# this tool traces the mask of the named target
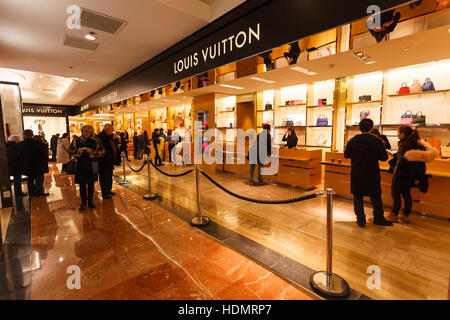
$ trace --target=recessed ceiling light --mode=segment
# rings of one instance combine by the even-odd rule
[[[41,79],[45,77],[42,75],[39,76]]]
[[[252,77],[249,79],[253,80],[263,82],[270,84],[272,84],[276,82],[274,81],[268,80],[256,77]]]
[[[95,37],[95,33],[93,32],[88,33],[90,34],[85,35],[85,37],[87,40],[94,41],[98,38]]]
[[[319,73],[314,72],[298,66],[294,66],[296,67],[292,67],[291,69],[298,72],[303,73],[307,75],[314,76],[312,75],[316,75]]]
[[[221,87],[231,88],[233,89],[242,90],[245,88],[234,86],[224,84],[220,84]]]
[[[355,55],[357,55],[358,57],[362,57],[365,55],[361,52],[356,52]]]

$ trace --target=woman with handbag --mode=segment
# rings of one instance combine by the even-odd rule
[[[104,156],[105,150],[99,138],[94,134],[94,130],[92,126],[86,125],[81,128],[82,134],[80,138],[75,138],[72,142],[69,148],[69,154],[76,158],[75,183],[79,184],[80,190],[81,204],[79,210],[80,211],[86,210],[86,202],[90,208],[96,208],[93,202],[94,184],[98,179],[98,158]]]
[[[411,188],[416,187],[423,193],[428,192],[428,178],[426,174],[426,162],[430,162],[438,157],[438,151],[428,143],[421,140],[417,131],[408,126],[403,126],[398,129],[399,146],[398,151],[390,162],[390,164],[393,168],[393,175],[391,194],[394,201],[392,212],[386,219],[396,224],[400,220],[409,224],[409,215],[412,209],[412,205]],[[402,196],[404,200],[404,211],[400,215],[401,201]]]
[[[282,140],[284,142],[286,142],[286,146],[288,149],[292,149],[296,148],[298,142],[298,138],[293,128],[289,128],[285,134]]]

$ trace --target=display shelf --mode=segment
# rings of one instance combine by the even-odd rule
[[[381,124],[381,126],[406,126],[406,125],[414,127],[428,127],[433,128],[446,127],[450,126],[450,123],[442,123],[436,124],[438,123],[430,123],[426,124]]]
[[[328,104],[326,105],[316,105],[308,106],[306,107],[310,109],[315,108],[327,108],[335,106],[332,104]]]
[[[305,128],[308,126],[301,126],[295,125],[293,126],[276,126],[273,128],[277,129],[281,129],[296,128]]]
[[[407,96],[424,95],[428,95],[432,94],[445,93],[450,92],[450,89],[445,89],[447,90],[442,90],[430,91],[414,93],[402,94],[396,94],[388,95],[388,97],[402,97]]]
[[[217,112],[222,114],[225,113],[235,113],[235,111],[221,111]]]
[[[320,148],[324,148],[329,149],[333,147],[331,146],[323,146],[311,145],[307,145],[304,147]]]
[[[308,104],[304,103],[303,104],[289,105],[280,105],[279,108],[292,108],[301,106],[305,106]]]
[[[322,126],[312,125],[306,126],[308,128],[330,128],[334,127],[332,125]]]
[[[258,113],[270,112],[274,112],[274,110],[257,110]]]
[[[361,102],[347,102],[347,105],[354,105],[369,104],[382,103],[382,100],[373,100],[375,101]]]

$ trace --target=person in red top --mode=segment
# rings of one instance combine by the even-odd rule
[[[112,180],[114,165],[115,160],[118,155],[118,151],[114,141],[114,127],[110,124],[106,124],[102,132],[98,136],[102,143],[105,149],[105,153],[103,157],[99,159],[99,170],[100,184],[102,192],[102,196],[104,200],[111,199],[111,196],[116,194],[112,190]]]

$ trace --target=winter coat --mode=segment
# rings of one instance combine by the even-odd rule
[[[9,174],[11,176],[17,177],[22,175],[24,171],[24,158],[19,146],[19,144],[15,142],[8,142],[6,145]]]
[[[374,196],[381,194],[381,178],[379,165],[379,161],[385,161],[389,158],[382,140],[370,134],[359,134],[351,139],[348,143],[344,153],[345,158],[351,158],[351,193],[355,195]]]
[[[105,171],[114,170],[114,166],[118,158],[120,162],[120,153],[116,145],[112,134],[108,136],[103,130],[97,137],[99,138],[104,149],[104,153],[103,156],[99,157],[99,164]]]
[[[67,164],[71,159],[69,154],[68,151],[70,144],[68,138],[62,138],[58,140],[57,149],[57,161],[58,163]]]
[[[266,129],[262,131],[262,132],[258,134],[256,140],[253,144],[249,151],[246,158],[250,161],[250,164],[264,164],[266,158],[272,154],[272,147],[271,136]],[[266,148],[261,149],[262,145],[266,141]]]
[[[51,137],[50,142],[50,150],[55,151],[57,150],[58,139],[59,138],[55,135]]]
[[[82,138],[75,138],[72,142],[69,148],[69,154],[75,158],[77,162],[76,166],[75,175],[75,183],[80,184],[86,184],[94,182],[98,180],[98,169],[100,164],[98,159],[104,156],[105,150],[100,139],[96,135],[96,137],[83,140]],[[80,151],[80,149],[85,147],[93,150],[89,153],[86,151]]]
[[[419,188],[421,192],[426,193],[428,190],[428,177],[426,174],[426,162],[430,162],[436,159],[439,154],[437,150],[425,141],[420,141],[418,145],[413,147],[406,147],[404,141],[399,141],[399,151],[394,159],[395,163],[393,180],[392,181],[391,194],[394,195],[399,193],[404,188],[410,188],[414,187]]]
[[[48,146],[40,141],[32,138],[27,138],[19,143],[19,147],[22,153],[24,161],[24,174],[29,177],[37,177],[49,172],[48,163]]]

